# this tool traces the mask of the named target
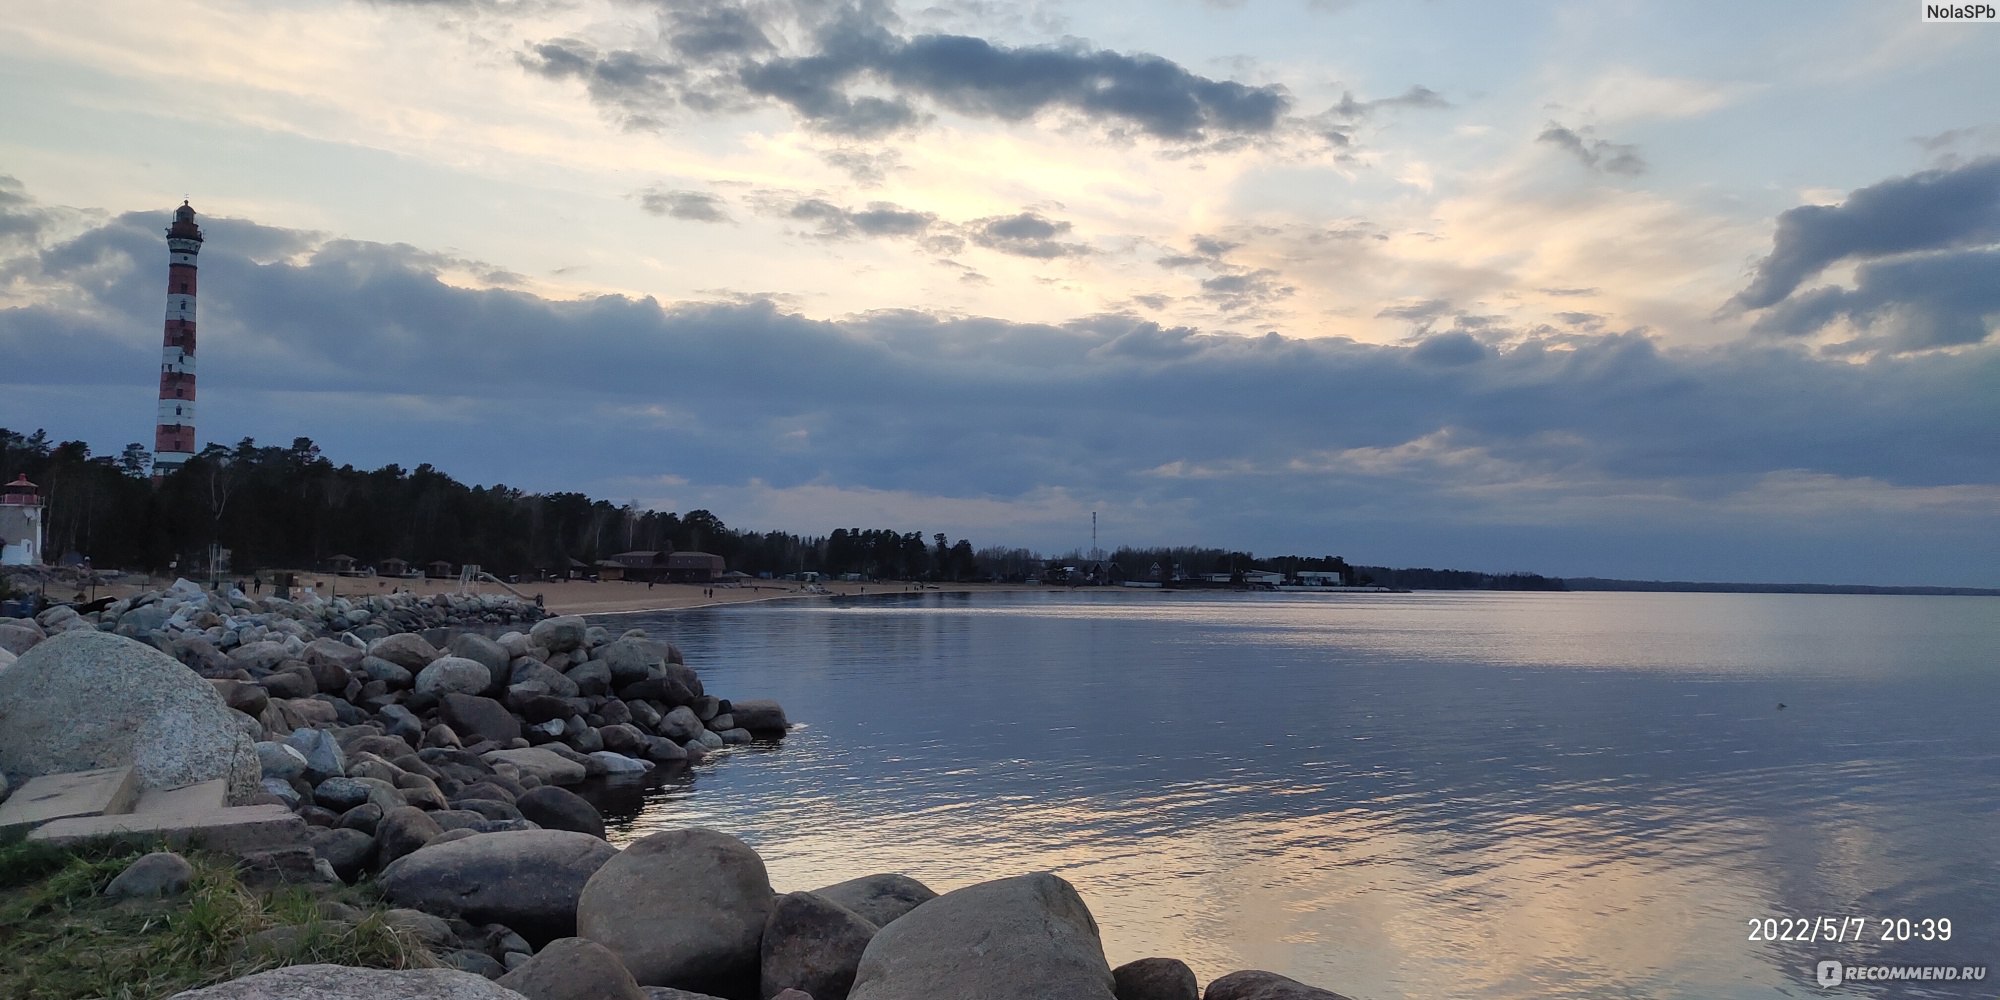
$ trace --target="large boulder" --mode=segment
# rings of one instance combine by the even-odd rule
[[[442,656],[423,668],[416,676],[414,688],[418,693],[440,698],[451,693],[479,695],[491,686],[492,678],[486,667],[476,661],[456,656]]]
[[[322,964],[284,967],[200,989],[178,993],[169,1000],[521,1000],[521,995],[475,974],[450,969],[382,970]]]
[[[45,637],[41,629],[33,623],[28,621],[0,622],[0,650],[11,653],[17,656],[25,654],[33,646],[42,641]]]
[[[321,782],[327,778],[344,774],[347,762],[345,753],[333,735],[321,729],[295,729],[283,742],[304,754],[308,779]]]
[[[444,831],[429,813],[415,806],[406,805],[386,808],[375,830],[378,863],[386,865],[421,849]]]
[[[663,668],[665,664],[664,650],[655,643],[641,638],[621,638],[604,645],[599,652],[615,683],[620,686],[647,678],[655,668]]]
[[[486,667],[492,679],[488,691],[495,691],[504,686],[509,676],[509,666],[512,656],[496,642],[484,636],[472,633],[462,633],[452,638],[447,646],[447,652],[455,656],[475,661]]]
[[[885,926],[925,902],[937,898],[937,894],[914,878],[899,874],[876,874],[853,879],[812,891],[817,895],[853,912],[879,927]]]
[[[847,1000],[861,956],[877,929],[876,925],[834,903],[809,892],[794,892],[778,898],[764,927],[760,950],[761,997],[769,998],[786,989],[799,989],[818,1000]]]
[[[419,671],[441,655],[437,649],[420,635],[415,633],[396,633],[371,642],[367,654],[388,661],[413,672]]]
[[[375,858],[376,842],[369,833],[359,829],[345,828],[312,830],[308,835],[308,844],[318,857],[324,858],[333,868],[338,876],[345,880],[354,880]]]
[[[551,942],[525,962],[496,981],[499,985],[515,991],[530,1000],[646,1000],[645,995],[615,954],[597,943],[578,938],[564,938]]]
[[[665,714],[656,728],[658,735],[681,743],[698,738],[705,728],[702,722],[691,709],[685,706],[678,706]]]
[[[579,783],[587,777],[586,765],[573,761],[550,749],[536,747],[491,751],[481,756],[488,764],[501,763],[512,764],[526,774],[532,774],[545,784],[567,785]]]
[[[561,698],[576,697],[579,693],[578,686],[560,671],[532,658],[524,657],[511,661],[509,669],[510,684],[517,685],[528,683],[539,683],[543,685],[543,693]]]
[[[336,639],[320,638],[306,644],[302,657],[318,682],[318,691],[336,694],[343,690],[353,673],[359,671],[361,662],[366,656],[364,651]]]
[[[252,742],[237,725],[218,691],[206,680],[158,650],[109,633],[77,629],[41,642],[0,675],[0,772],[13,781],[45,774],[132,765],[143,788],[173,788],[218,778],[226,779],[230,801],[241,802],[260,791],[261,768]]]
[[[128,897],[145,897],[173,895],[185,890],[193,880],[195,872],[191,864],[179,854],[170,852],[153,852],[143,856],[126,867],[104,890],[104,895],[115,898]]]
[[[784,710],[776,701],[765,699],[755,699],[746,701],[732,701],[731,713],[736,726],[747,730],[759,736],[782,736],[788,729],[789,723]]]
[[[391,901],[442,916],[457,916],[476,924],[501,923],[537,943],[577,934],[579,898],[594,875],[620,852],[603,839],[569,831],[530,830],[478,834],[464,839],[428,845],[387,866],[376,881]]]
[[[1039,873],[981,883],[951,892],[919,907],[878,932],[863,953],[850,1000],[1038,1000],[1049,996],[1068,1000],[1115,1000],[1112,974],[1105,959],[1096,923],[1072,885],[1051,873]]]
[[[576,649],[584,644],[587,634],[587,624],[581,616],[568,615],[545,618],[532,626],[529,636],[532,643],[557,653]]]
[[[1349,1000],[1342,995],[1300,983],[1295,980],[1273,973],[1253,969],[1230,974],[1211,982],[1204,996],[1205,1000]]]
[[[587,697],[601,697],[611,690],[612,676],[608,667],[603,661],[591,660],[572,666],[564,675],[577,686],[580,695]]]
[[[732,995],[749,992],[757,982],[760,958],[759,945],[774,900],[762,859],[742,841],[714,830],[691,828],[652,834],[633,843],[590,878],[576,907],[578,934],[615,950],[639,983]]]
[[[1191,969],[1183,962],[1177,959],[1156,957],[1140,959],[1121,966],[1113,970],[1116,1000],[1200,1000],[1197,980]]]
[[[598,809],[580,796],[563,788],[549,784],[529,790],[517,800],[516,806],[521,816],[543,828],[579,832],[602,838],[607,835],[604,820]]]
[[[388,690],[398,690],[410,687],[414,681],[414,675],[411,670],[391,661],[372,655],[364,656],[358,667],[369,680],[382,683]]]
[[[472,694],[453,692],[442,696],[440,707],[440,717],[459,737],[471,740],[489,740],[499,743],[506,743],[521,736],[520,720],[497,700]]]
[[[290,651],[284,643],[267,640],[247,643],[230,651],[228,658],[232,664],[254,672],[260,672],[274,669],[283,662],[292,658]]]
[[[253,745],[259,759],[263,777],[287,781],[304,776],[307,769],[307,762],[303,753],[293,747],[283,743],[269,742],[258,742]]]

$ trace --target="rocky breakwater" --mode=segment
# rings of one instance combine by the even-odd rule
[[[515,885],[517,874],[536,873],[524,883],[557,892],[593,871],[573,866],[608,851],[602,815],[567,787],[601,775],[642,773],[663,766],[682,766],[734,745],[783,738],[789,725],[782,708],[770,701],[733,702],[711,695],[677,648],[633,630],[617,636],[576,616],[559,616],[492,638],[461,632],[439,648],[417,633],[395,633],[363,644],[352,636],[314,639],[292,656],[262,643],[239,647],[226,656],[233,665],[208,681],[254,736],[263,796],[294,808],[313,828],[312,847],[347,881],[378,873],[387,885],[390,865],[422,848],[496,832],[537,832],[496,856],[491,841],[457,849],[478,876],[437,890],[457,898],[465,911],[539,940],[570,933],[573,917]],[[484,885],[511,886],[500,896],[480,904]]]
[[[546,831],[485,833],[423,846],[387,867],[379,881],[391,902],[423,911],[456,929],[504,918],[560,936],[527,943],[494,923],[484,928],[494,940],[511,940],[497,964],[505,969],[486,994],[476,982],[460,982],[464,995],[535,1000],[1178,1000],[1345,1000],[1337,994],[1264,971],[1241,971],[1216,979],[1203,991],[1189,967],[1174,958],[1145,958],[1113,969],[1106,960],[1095,920],[1074,887],[1055,874],[1037,873],[979,883],[940,896],[904,874],[877,874],[813,890],[780,894],[771,889],[762,857],[744,842],[713,829],[687,828],[652,834],[619,851],[586,835]],[[381,981],[379,973],[319,966],[285,975],[266,973],[183,995],[188,1000],[224,997],[422,995],[415,992],[372,994],[360,987],[415,990],[417,972],[408,986]]]

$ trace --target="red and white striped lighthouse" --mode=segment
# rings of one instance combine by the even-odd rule
[[[170,262],[153,473],[156,479],[179,468],[195,453],[196,343],[195,301],[197,266],[196,260],[204,238],[194,220],[196,213],[185,201],[174,213],[174,224],[166,230]]]

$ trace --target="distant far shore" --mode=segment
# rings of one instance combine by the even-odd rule
[[[953,593],[962,594],[1038,592],[1060,592],[1071,589],[1061,585],[992,583],[911,583],[895,581],[801,583],[782,580],[754,580],[735,585],[717,585],[574,580],[520,583],[504,586],[488,582],[477,585],[480,592],[514,592],[529,600],[539,596],[550,613],[591,615],[669,611],[765,601]],[[1567,592],[1878,595],[1891,596],[2000,596],[2000,589],[1985,588],[1806,584],[1762,584],[1624,580],[1601,578],[1569,578],[1561,580]],[[401,588],[421,595],[458,592],[457,579],[353,577],[309,573],[298,576],[299,586],[311,586],[319,597],[382,595]],[[129,576],[122,582],[76,591],[76,597],[126,597],[172,580],[164,577],[141,583],[139,577]],[[61,589],[53,581],[48,588],[52,600],[69,600],[74,581]],[[1083,589],[1160,594],[1160,590],[1130,590],[1118,587],[1092,587]],[[1412,588],[1420,592],[1466,592],[1449,588]],[[1214,593],[1219,591],[1196,587],[1178,593]],[[1348,594],[1370,592],[1355,588],[1335,591]]]
[[[1562,583],[1571,591],[1723,593],[1873,595],[1898,596],[2000,596],[2000,589],[1963,587],[1753,583],[1727,583],[1672,581],[1646,581],[1600,578],[1565,578]]]

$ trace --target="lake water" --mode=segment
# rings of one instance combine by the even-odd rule
[[[1084,592],[769,604],[595,619],[618,628],[638,626],[680,645],[713,694],[778,698],[804,727],[778,748],[735,752],[676,777],[604,791],[620,843],[654,829],[700,824],[731,831],[760,849],[781,892],[881,871],[908,872],[940,891],[995,877],[1051,869],[1077,886],[1098,920],[1112,964],[1157,954],[1184,958],[1204,981],[1237,968],[1266,968],[1364,1000],[1416,997],[2000,996],[2000,599],[1786,595],[1576,594],[1250,595]],[[1818,986],[1818,959],[1991,967],[1987,982]],[[1865,918],[1863,941],[1811,944],[1748,941],[1753,918]],[[1950,919],[1950,941],[1881,942],[1881,919]]]

